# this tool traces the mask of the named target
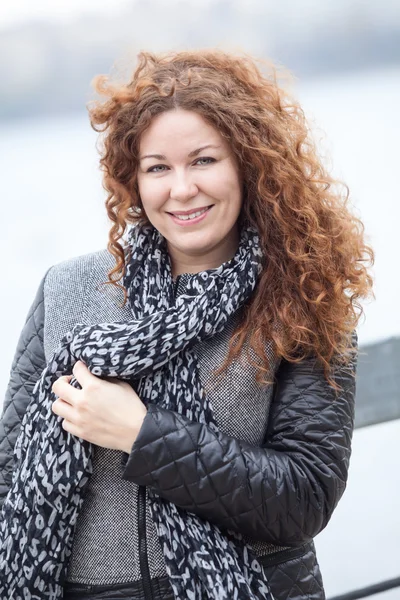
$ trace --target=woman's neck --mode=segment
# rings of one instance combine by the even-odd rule
[[[237,250],[239,243],[239,233],[235,236],[231,236],[228,240],[223,240],[223,242],[209,252],[204,254],[190,254],[168,244],[168,249],[171,262],[171,267],[173,279],[184,273],[194,274],[203,271],[216,268],[233,258]]]

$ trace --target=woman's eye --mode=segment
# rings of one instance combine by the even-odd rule
[[[194,164],[196,165],[203,166],[216,162],[216,159],[215,159],[211,157],[202,157],[198,159],[197,159]],[[146,171],[149,173],[160,173],[169,168],[165,165],[159,164],[161,165],[155,165],[151,167]]]
[[[196,162],[196,164],[204,165],[213,163],[214,161],[215,163],[215,159],[210,157],[200,157]]]
[[[146,171],[149,172],[153,172],[158,173],[156,172],[161,172],[168,167],[164,166],[166,165],[156,165],[152,167],[151,167]]]

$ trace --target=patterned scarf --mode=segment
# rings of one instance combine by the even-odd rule
[[[50,389],[59,376],[71,373],[75,362],[81,359],[95,376],[139,381],[137,391],[144,404],[155,402],[192,420],[205,423],[217,433],[218,427],[200,381],[196,356],[191,348],[198,342],[221,332],[230,316],[252,295],[261,269],[262,256],[256,231],[251,228],[243,229],[239,247],[234,257],[219,267],[191,276],[185,293],[175,299],[170,261],[164,238],[150,224],[132,227],[128,241],[132,251],[124,279],[133,319],[126,322],[104,323],[88,326],[79,324],[66,334],[35,387],[14,450],[15,465],[11,488],[3,505],[0,528],[0,600],[55,600],[63,597],[63,586],[77,518],[84,500],[84,492],[92,471],[92,445],[62,429],[62,419],[53,413],[51,407],[56,397]],[[180,600],[273,599],[262,567],[238,533],[222,531],[216,526],[168,502],[149,489],[150,507],[164,553],[167,571],[175,597]],[[71,384],[79,388],[78,382],[73,378]]]

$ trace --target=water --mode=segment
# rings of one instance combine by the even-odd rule
[[[51,119],[28,120],[0,126],[0,166],[2,174],[2,234],[0,239],[2,284],[1,323],[4,340],[0,347],[0,382],[2,389],[6,387],[9,369],[19,333],[40,280],[50,266],[60,261],[106,247],[108,226],[104,208],[105,197],[97,164],[96,135],[90,128],[85,114]],[[400,120],[400,68],[320,80],[298,86],[298,92],[307,114],[326,135],[322,138],[316,133],[321,149],[330,153],[333,173],[349,184],[354,205],[365,224],[368,237],[376,252],[376,301],[365,305],[366,319],[359,327],[360,344],[400,334],[398,303],[400,288],[398,273],[398,225],[400,214],[398,175]],[[399,461],[397,447],[400,431],[400,420],[355,431],[349,485],[327,529],[316,540],[328,596],[399,575],[397,541],[400,537],[400,522],[395,499],[399,497]],[[398,589],[381,596],[388,600],[400,597]]]
[[[400,575],[399,549],[400,529],[399,504],[398,500],[400,493],[400,462],[397,442],[400,438],[400,419],[355,430],[354,435],[347,488],[334,513],[328,526],[315,539],[318,556],[328,597],[384,581]],[[371,600],[400,600],[400,587],[387,592],[373,596]]]

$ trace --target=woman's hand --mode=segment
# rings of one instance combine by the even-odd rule
[[[78,361],[73,368],[73,374],[81,386],[81,391],[69,384],[73,375],[60,377],[52,386],[52,390],[58,397],[52,406],[53,412],[63,418],[62,427],[71,434],[97,445],[107,448],[120,450],[130,453],[146,414],[147,409],[136,393],[128,383],[119,380],[111,381],[102,379],[92,374],[82,361]]]

